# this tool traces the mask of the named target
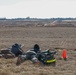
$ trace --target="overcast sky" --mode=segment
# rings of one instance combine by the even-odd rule
[[[7,18],[25,18],[29,16],[29,17],[34,18],[52,18],[55,17],[53,18],[58,17],[74,17],[72,18],[76,17],[76,0],[0,0],[0,18],[6,17]]]

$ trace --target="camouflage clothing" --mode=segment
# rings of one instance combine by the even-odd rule
[[[38,44],[35,44],[33,48],[33,49],[27,51],[25,54],[19,55],[19,57],[18,57],[16,65],[18,65],[26,60],[30,60],[34,63],[35,63],[39,62],[36,56],[38,55],[36,54],[40,52],[40,48]],[[20,60],[22,61],[19,61]]]
[[[35,52],[31,50],[27,51],[24,55],[19,55],[17,61],[16,65],[19,65],[23,62],[27,60],[30,60],[34,63],[38,63],[39,62],[36,56],[37,55],[36,52]]]

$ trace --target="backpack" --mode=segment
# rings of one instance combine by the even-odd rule
[[[21,55],[25,52],[21,49],[21,45],[20,45],[16,43],[13,45],[12,46],[11,51],[14,55],[15,53],[15,56]]]
[[[39,53],[37,57],[38,57],[38,60],[44,64],[49,64],[57,62],[56,61],[55,56],[54,58],[54,54],[56,54],[55,50],[54,52],[49,52],[51,51],[47,50],[46,51]]]

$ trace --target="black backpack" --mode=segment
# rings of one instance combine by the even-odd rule
[[[15,53],[15,56],[22,55],[24,52],[21,47],[22,46],[16,43],[13,45],[12,46],[11,51],[14,55]]]
[[[48,49],[47,51],[42,52],[38,54],[38,57],[37,55],[38,60],[44,64],[49,64],[57,62],[56,61],[55,56],[54,58],[54,54],[56,54],[56,51],[52,52],[51,53]]]

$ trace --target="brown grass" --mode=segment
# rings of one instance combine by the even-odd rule
[[[67,61],[62,60],[60,59],[62,52],[63,51],[58,49],[58,53],[55,56],[57,61],[56,64],[55,68],[54,66],[38,65],[33,64],[31,61],[27,61],[23,63],[19,66],[16,66],[16,62],[17,58],[9,59],[0,58],[0,75],[76,75],[76,51],[73,50],[76,48],[76,28],[72,27],[66,28],[68,27],[49,27],[51,28],[47,27],[0,27],[0,49],[4,48],[9,47],[13,44],[15,43],[24,44],[23,50],[26,51],[31,48],[32,48],[35,43],[38,43],[43,51],[45,49],[60,47],[61,48],[65,48],[67,49],[67,53],[68,57]]]

